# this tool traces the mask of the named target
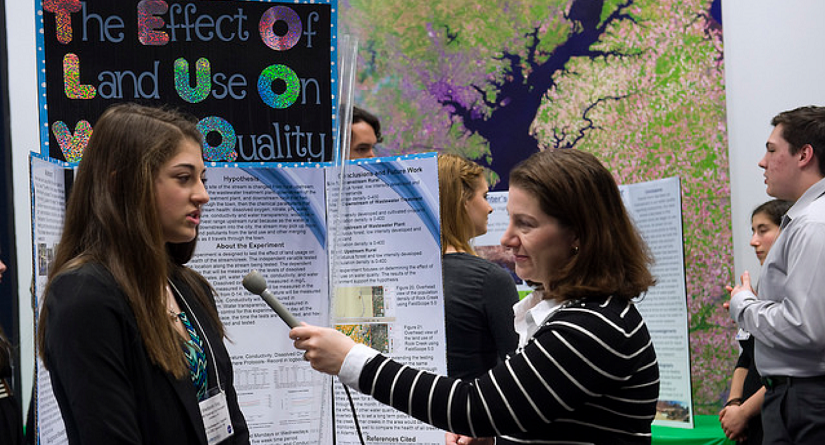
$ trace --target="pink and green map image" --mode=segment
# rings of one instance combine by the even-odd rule
[[[339,0],[340,32],[357,37],[359,44],[355,102],[379,116],[384,137],[378,155],[441,151],[463,155],[490,169],[497,181],[496,189],[506,189],[509,169],[532,153],[549,148],[568,148],[592,152],[611,169],[618,183],[627,184],[676,176],[681,178],[694,408],[696,414],[716,414],[725,400],[738,348],[734,340],[735,327],[721,306],[727,295],[723,285],[732,282],[732,247],[725,106],[724,61],[720,0],[601,0],[436,0],[425,2],[402,0]]]

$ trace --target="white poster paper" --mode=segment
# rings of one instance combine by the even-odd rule
[[[328,378],[310,368],[288,338],[289,327],[257,296],[245,290],[241,284],[243,277],[252,270],[258,270],[267,281],[268,288],[294,316],[310,324],[326,325],[328,292],[325,215],[324,210],[324,170],[316,168],[207,168],[209,203],[205,205],[196,254],[188,266],[203,274],[218,292],[217,308],[231,340],[225,344],[232,359],[239,402],[248,424],[252,443],[295,444],[317,444],[322,433],[322,401],[328,397]]]
[[[66,174],[71,171],[67,164],[58,161],[46,160],[33,153],[30,157],[30,167],[32,198],[32,223],[34,262],[34,291],[37,299],[34,313],[38,316],[49,272],[61,234],[65,216],[66,194]],[[49,374],[38,354],[36,354],[36,385],[37,391],[35,397],[38,435],[41,445],[60,445],[69,443],[61,414],[52,390]]]
[[[336,233],[333,315],[334,327],[358,341],[410,366],[446,375],[446,349],[442,286],[437,165],[436,157],[427,156],[419,158],[362,162],[346,171],[339,227]],[[441,445],[445,433],[360,394],[352,394],[364,440],[371,444],[411,443]],[[335,385],[336,436],[338,445],[359,444],[349,404],[340,385]],[[338,190],[337,178],[331,178],[329,190]]]
[[[678,178],[668,178],[648,182],[620,186],[623,200],[637,227],[654,256],[653,274],[657,282],[637,305],[648,326],[656,351],[660,370],[660,393],[655,424],[659,425],[692,428],[693,424],[689,338],[682,224],[680,182]]]

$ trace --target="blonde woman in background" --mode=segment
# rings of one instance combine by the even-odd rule
[[[489,186],[484,176],[484,170],[476,163],[455,155],[443,154],[438,157],[443,283],[444,289],[448,376],[461,379],[472,379],[478,377],[501,362],[516,349],[518,338],[513,326],[513,305],[518,302],[518,294],[512,277],[500,266],[477,256],[469,240],[487,232],[488,216],[493,210],[487,200]],[[447,442],[458,438],[447,432]],[[507,444],[507,440],[499,439],[499,444]]]
[[[469,379],[477,377],[493,367],[515,350],[517,343],[517,336],[513,327],[513,306],[519,299],[512,277],[501,267],[476,255],[470,240],[487,232],[487,221],[492,209],[486,199],[489,186],[484,176],[482,167],[457,155],[443,154],[438,157],[443,277],[447,341],[448,375],[455,378]]]

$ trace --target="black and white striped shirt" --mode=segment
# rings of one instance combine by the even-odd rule
[[[380,355],[375,356],[363,367],[357,384],[364,393],[439,428],[475,437],[503,436],[520,443],[569,444],[649,444],[659,388],[659,373],[655,352],[644,321],[633,304],[618,298],[592,298],[566,305],[553,315],[522,350],[478,379],[466,382],[413,369]]]

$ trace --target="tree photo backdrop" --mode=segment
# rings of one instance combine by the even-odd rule
[[[623,184],[676,176],[681,177],[694,405],[696,414],[715,414],[726,397],[728,382],[738,350],[734,338],[735,328],[721,305],[727,296],[723,286],[732,281],[732,248],[721,18],[719,0],[496,0],[484,3],[473,0],[434,0],[429,2],[340,0],[340,32],[358,37],[359,49],[356,84],[356,103],[380,116],[384,138],[378,155],[393,155],[436,150],[460,154],[488,167],[498,180],[495,189],[506,189],[509,169],[534,152],[549,148],[567,148],[588,151],[600,158]]]

